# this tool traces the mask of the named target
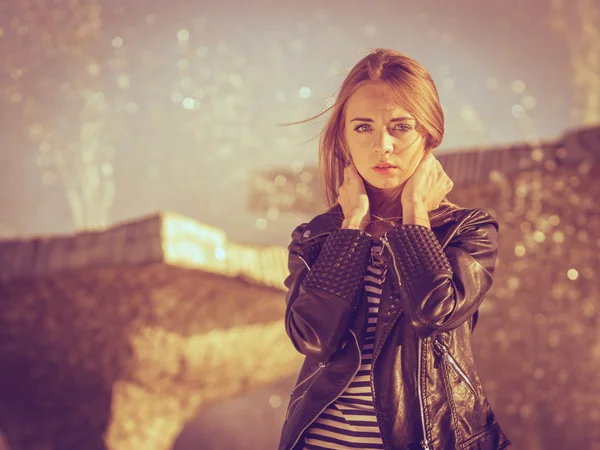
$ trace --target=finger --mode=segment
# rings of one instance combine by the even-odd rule
[[[352,165],[351,164],[347,166],[346,166],[344,174],[346,179],[350,179],[352,177],[353,173],[352,169]]]
[[[348,166],[346,166],[345,168],[344,166],[343,175],[343,180],[346,181],[349,177],[349,173]]]

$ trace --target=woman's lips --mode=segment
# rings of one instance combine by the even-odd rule
[[[373,167],[373,170],[379,174],[386,175],[392,174],[397,168],[392,166],[387,166],[389,167]]]

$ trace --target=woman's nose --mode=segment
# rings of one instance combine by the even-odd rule
[[[381,150],[384,152],[388,152],[393,151],[393,137],[385,127],[378,133],[377,133],[374,141],[374,145],[377,150]]]

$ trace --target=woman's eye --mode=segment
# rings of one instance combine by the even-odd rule
[[[355,128],[355,131],[364,132],[364,131],[368,131],[369,125],[365,124],[361,125],[360,125]]]
[[[409,125],[405,124],[398,124],[397,126],[393,128],[393,130],[400,131],[404,132],[409,131],[412,129]],[[355,131],[360,132],[365,132],[370,130],[370,125],[366,124],[362,124],[355,127]]]

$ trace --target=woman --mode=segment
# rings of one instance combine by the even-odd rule
[[[487,401],[472,355],[470,338],[477,319],[477,310],[492,283],[497,251],[498,224],[485,210],[460,208],[445,199],[453,184],[431,152],[442,142],[444,119],[437,91],[429,74],[419,63],[397,51],[378,49],[356,63],[343,83],[321,136],[319,172],[330,210],[295,228],[289,248],[285,326],[294,347],[306,356],[289,403],[279,450],[327,449],[444,449],[495,450],[510,447]]]

